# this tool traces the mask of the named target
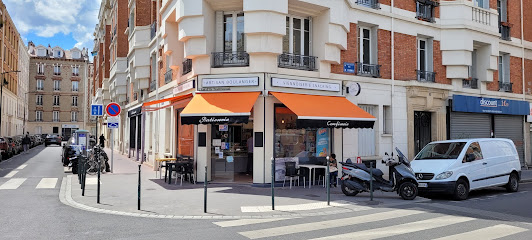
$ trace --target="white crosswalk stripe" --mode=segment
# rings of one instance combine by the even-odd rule
[[[489,240],[501,238],[522,232],[526,231],[528,230],[523,228],[502,224],[493,226],[484,228],[468,232],[449,236],[436,239],[437,240],[451,240],[474,239],[478,239]]]
[[[288,219],[289,218],[273,218],[269,219],[242,219],[226,221],[218,222],[213,223],[221,227],[232,227],[249,225],[254,224],[264,223],[271,222],[280,221]]]
[[[55,188],[56,184],[58,180],[57,178],[43,178],[36,187],[38,189],[44,188],[46,189]]]
[[[17,175],[18,171],[14,170],[12,171],[3,177],[6,178],[12,178],[16,173]]]
[[[24,164],[20,165],[17,169],[20,170],[24,169],[27,165],[28,164]]]
[[[11,190],[16,189],[25,182],[27,178],[15,178],[11,179],[0,186],[0,190],[4,190],[7,189]]]

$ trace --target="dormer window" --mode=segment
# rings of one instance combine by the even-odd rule
[[[80,52],[76,51],[73,51],[72,54],[72,58],[77,59],[78,59],[82,56],[80,56]]]
[[[60,56],[61,58],[61,51],[60,50],[56,50],[54,56],[55,57],[59,58]]]
[[[46,55],[46,50],[42,48],[41,48],[37,50],[37,53],[39,57],[45,57]]]

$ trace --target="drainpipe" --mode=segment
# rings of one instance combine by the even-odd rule
[[[395,53],[394,42],[394,0],[391,0],[391,5],[390,9],[391,17],[391,101],[390,106],[392,122],[391,126],[392,140],[392,154],[394,149],[395,143],[395,133],[394,131],[395,129],[394,124],[395,126],[394,115],[394,107],[395,77],[395,71],[394,54]],[[385,119],[381,119],[384,120],[385,122]]]
[[[521,68],[522,74],[522,90],[523,100],[526,101],[525,83],[525,58],[524,37],[524,28],[523,7],[523,0],[520,0],[520,14],[521,40],[522,62],[522,70]],[[523,144],[524,146],[524,154],[525,160],[524,158],[525,167],[528,164],[526,160],[527,160],[526,156],[530,157],[530,153],[527,152],[527,141],[529,144],[530,140],[529,141],[530,137],[523,139],[525,144]],[[530,129],[526,129],[527,128],[523,127],[523,136],[527,136],[527,130],[530,134]]]
[[[159,80],[160,75],[159,70],[159,58],[162,56],[159,56],[159,39],[158,35],[160,30],[159,26],[160,20],[159,16],[160,16],[159,12],[160,8],[160,1],[156,1],[156,36],[155,34],[156,40],[156,64],[155,68],[156,78],[156,100],[159,100]],[[160,115],[159,110],[156,111],[155,122],[156,124],[150,123],[154,126],[151,130],[155,132],[155,135],[151,135],[155,138],[154,145],[153,159],[155,159],[155,155],[159,152],[159,141],[160,141],[159,137],[160,137],[159,133],[160,132],[155,129],[161,124],[159,123]],[[158,108],[161,104],[157,104]]]

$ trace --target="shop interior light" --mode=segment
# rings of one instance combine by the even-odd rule
[[[283,117],[281,122],[282,122],[283,125],[285,122],[285,121]]]

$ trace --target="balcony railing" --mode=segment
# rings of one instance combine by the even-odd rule
[[[502,40],[506,40],[511,41],[511,33],[510,35],[511,25],[509,23],[505,22],[501,22],[499,25],[499,31],[501,34],[501,38]]]
[[[317,57],[313,56],[307,56],[295,54],[284,53],[278,56],[278,67],[285,68],[297,69],[302,70],[312,71],[316,70],[316,61]]]
[[[172,81],[172,73],[173,73],[172,69],[169,69],[165,74],[165,84],[168,83]]]
[[[365,6],[376,9],[380,9],[380,5],[378,0],[357,0],[356,3],[356,4],[360,5]]]
[[[154,91],[156,88],[157,81],[152,80],[150,83],[150,91]]]
[[[58,119],[53,119],[53,122],[60,122],[60,120]]]
[[[216,68],[223,67],[236,67],[249,66],[249,54],[246,52],[213,52],[212,55],[212,67]]]
[[[417,0],[416,5],[416,18],[425,21],[430,22],[434,22],[434,7],[438,7],[439,3],[429,0]]]
[[[37,75],[44,75],[44,71],[37,71]]]
[[[499,90],[505,92],[512,92],[512,83],[506,82],[499,82]]]
[[[476,78],[471,78],[467,79],[463,79],[462,82],[462,86],[463,88],[478,89],[478,79]]]
[[[74,92],[78,92],[79,90],[79,88],[72,88],[73,93]]]
[[[472,21],[486,25],[490,25],[491,21],[490,20],[490,14],[489,10],[477,7],[472,7]]]
[[[380,69],[381,65],[375,64],[368,64],[359,62],[355,62],[355,70],[356,70],[355,74],[361,76],[372,77],[376,77],[376,78],[380,77]]]
[[[435,82],[435,72],[426,71],[416,70],[417,80],[417,81],[424,82]]]
[[[55,70],[53,74],[57,76],[61,75],[61,72],[55,72]]]
[[[183,65],[182,74],[183,75],[190,73],[192,70],[192,59],[185,59],[182,64]]]
[[[41,91],[45,89],[41,86],[37,86],[36,89],[37,91]]]
[[[153,39],[156,35],[157,31],[156,33],[157,29],[157,23],[156,21],[152,23],[150,27],[150,34],[151,38],[149,39]]]
[[[79,76],[79,73],[72,73],[72,76]]]

